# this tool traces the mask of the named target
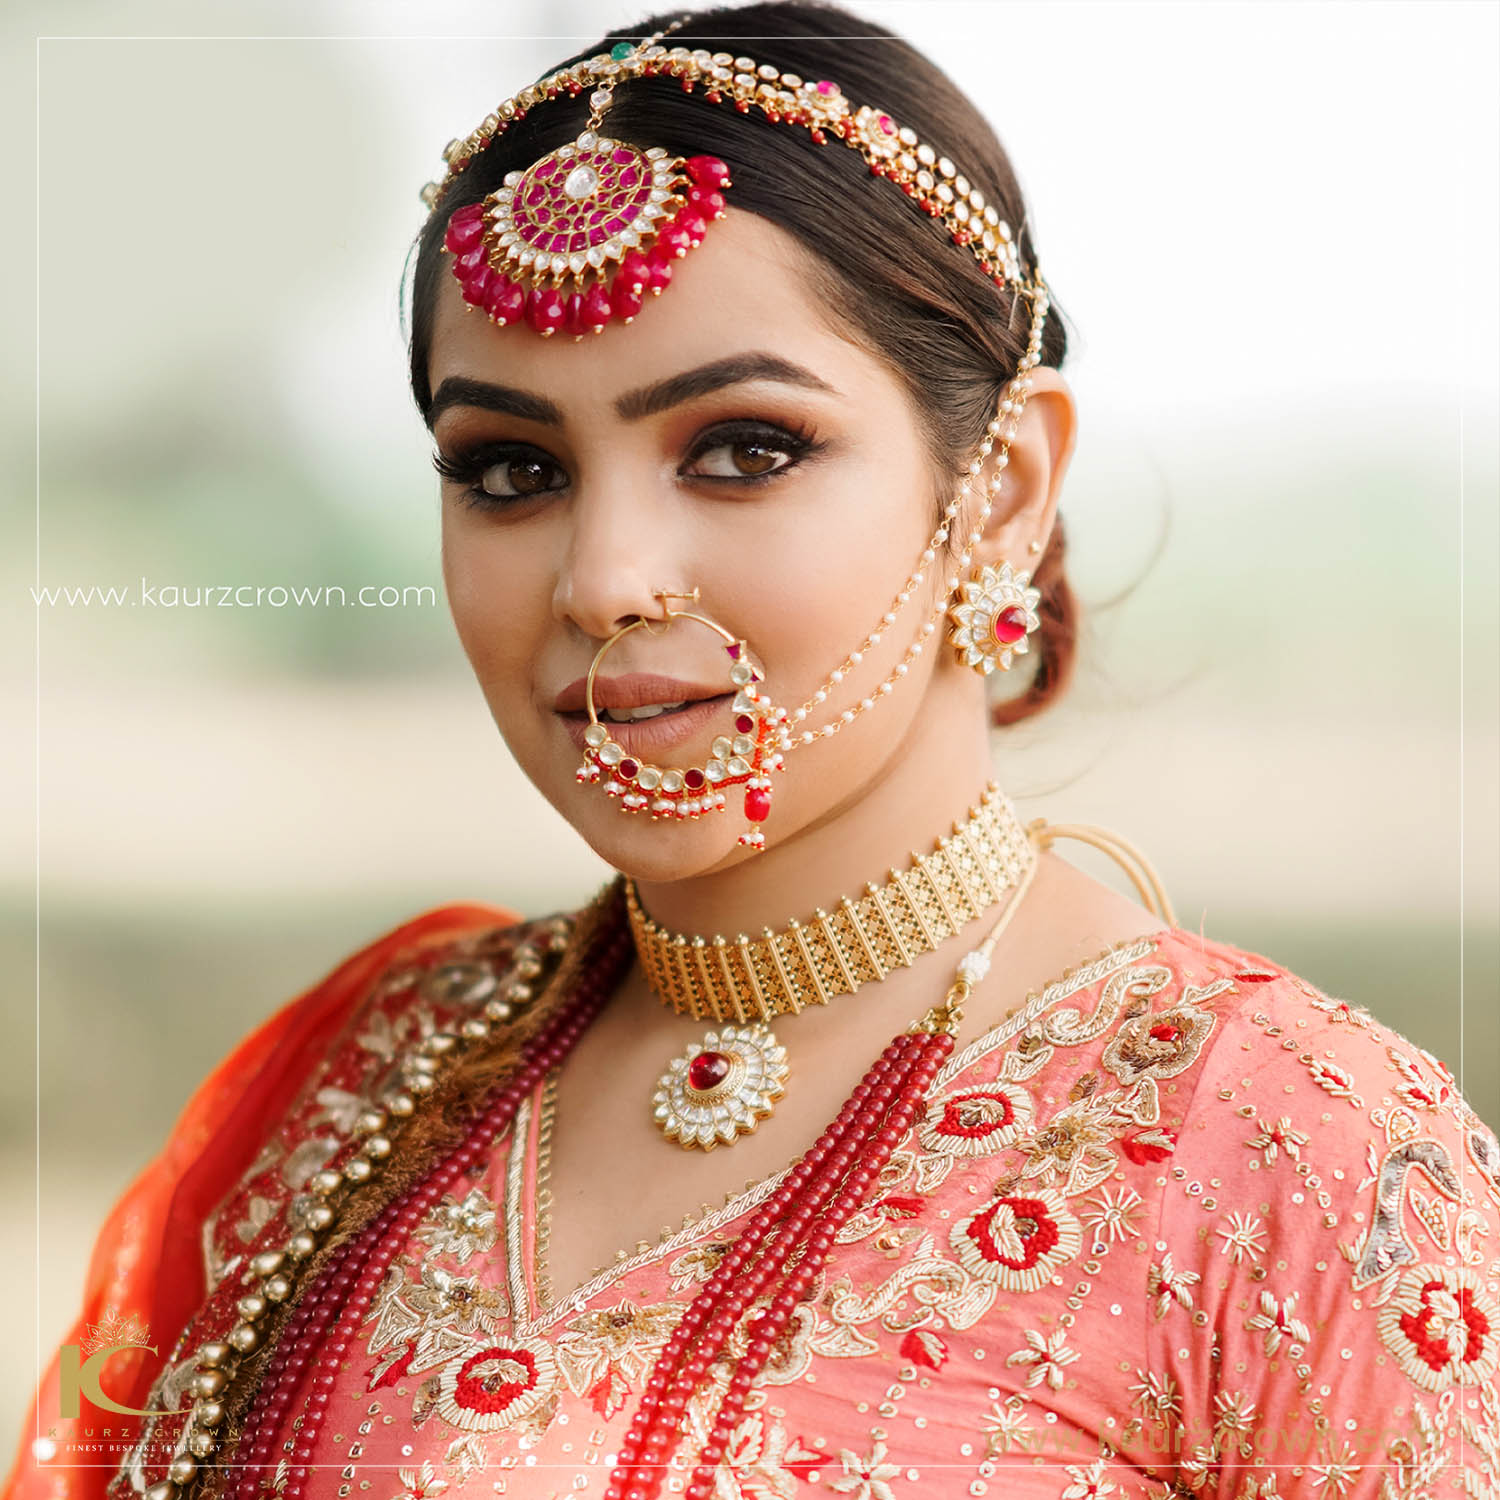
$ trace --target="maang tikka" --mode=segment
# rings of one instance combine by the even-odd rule
[[[671,279],[673,262],[701,243],[711,222],[724,216],[730,174],[725,162],[713,156],[673,157],[660,147],[640,148],[600,134],[603,118],[614,98],[612,83],[607,79],[589,95],[590,114],[586,127],[575,139],[520,170],[508,173],[501,188],[451,216],[444,241],[465,300],[502,326],[523,320],[541,335],[599,333],[612,319],[627,323],[637,314],[648,291],[658,295]],[[621,43],[610,56],[622,63],[640,49]]]

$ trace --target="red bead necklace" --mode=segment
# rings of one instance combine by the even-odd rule
[[[933,1077],[952,1051],[964,1001],[988,968],[988,954],[1030,882],[1020,882],[981,948],[965,957],[943,1003],[890,1042],[830,1124],[750,1219],[673,1331],[653,1366],[606,1489],[605,1500],[656,1500],[682,1437],[685,1411],[750,1306],[763,1303],[718,1404],[709,1434],[696,1459],[684,1500],[710,1500],[716,1470],[757,1376],[832,1251],[841,1227],[867,1203],[880,1173],[926,1103]],[[583,973],[570,1000],[524,1048],[510,1076],[475,1114],[463,1139],[334,1253],[292,1311],[272,1350],[238,1442],[235,1471],[223,1492],[233,1500],[256,1500],[274,1484],[293,1406],[301,1397],[301,1414],[279,1500],[302,1500],[340,1364],[351,1347],[392,1261],[421,1221],[461,1177],[474,1170],[512,1125],[520,1105],[545,1075],[564,1060],[612,993],[634,947],[624,921],[603,939],[595,963]]]

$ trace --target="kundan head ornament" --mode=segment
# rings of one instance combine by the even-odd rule
[[[633,78],[674,77],[685,92],[700,91],[707,101],[805,130],[817,144],[839,141],[863,155],[872,174],[887,178],[973,256],[999,286],[1011,285],[1037,303],[1044,290],[1040,277],[1023,278],[1010,226],[953,164],[875,105],[852,106],[835,81],[806,79],[731,53],[660,45],[665,37],[687,23],[685,18],[637,44],[617,43],[611,50],[550,74],[498,107],[474,132],[446,148],[447,174],[423,190],[423,199],[435,212],[470,162],[533,109],[552,99],[590,92],[588,125],[573,141],[506,175],[501,188],[451,214],[444,242],[465,300],[502,326],[524,321],[541,335],[599,333],[612,321],[629,322],[640,311],[645,293],[659,294],[671,280],[674,263],[702,242],[712,222],[724,215],[732,167],[715,156],[672,157],[662,148],[616,140],[602,130],[618,84]]]
[[[873,177],[886,180],[977,262],[991,280],[1031,306],[1029,341],[986,432],[912,571],[875,624],[800,707],[775,707],[745,641],[704,613],[671,609],[670,599],[699,597],[658,591],[667,621],[692,619],[720,635],[735,696],[727,723],[704,766],[656,766],[628,753],[596,715],[590,690],[602,656],[626,633],[649,623],[642,617],[603,642],[590,669],[589,719],[579,782],[601,787],[625,813],[645,813],[654,821],[692,819],[725,808],[733,789],[744,787],[745,847],[763,849],[774,772],[795,751],[836,733],[895,691],[957,600],[950,640],[966,663],[986,673],[1009,666],[1038,621],[1030,575],[982,568],[961,585],[995,501],[1040,353],[1050,294],[1038,270],[1024,276],[1010,226],[955,164],[876,104],[853,105],[833,80],[807,80],[745,56],[661,44],[687,23],[684,18],[638,43],[628,43],[553,72],[498,107],[466,138],[449,143],[445,177],[423,189],[423,200],[438,214],[471,163],[532,110],[560,97],[588,96],[588,123],[578,137],[505,176],[502,187],[450,213],[443,242],[466,301],[502,326],[522,322],[538,333],[598,334],[613,321],[628,322],[671,282],[674,264],[702,241],[732,195],[732,164],[707,154],[677,158],[658,146],[620,140],[604,130],[619,85],[633,79],[667,78],[712,104],[804,131],[820,146],[837,142],[860,153]],[[927,569],[947,565],[950,533],[993,453],[993,466],[960,553],[899,660],[880,682],[817,725],[807,722],[852,679],[909,602],[926,594]]]

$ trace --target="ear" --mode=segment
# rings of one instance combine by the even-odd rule
[[[1077,408],[1072,392],[1062,375],[1050,366],[1037,366],[1029,373],[1030,387],[990,516],[973,550],[972,563],[996,566],[1007,560],[1017,572],[1033,572],[1053,530],[1067,470],[1077,441]],[[993,454],[973,487],[977,501],[980,483],[990,482],[995,472]],[[978,516],[977,503],[969,513]],[[1030,543],[1041,543],[1034,551]]]

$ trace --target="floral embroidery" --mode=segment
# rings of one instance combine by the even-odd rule
[[[1234,1211],[1227,1217],[1228,1228],[1220,1228],[1216,1232],[1224,1241],[1220,1252],[1231,1257],[1236,1264],[1247,1259],[1255,1263],[1266,1248],[1262,1238],[1267,1232],[1265,1225],[1258,1217],[1252,1214]]]
[[[888,1481],[900,1475],[900,1466],[886,1461],[886,1447],[884,1441],[876,1441],[868,1458],[859,1458],[849,1449],[842,1450],[839,1456],[844,1469],[844,1477],[833,1481],[832,1488],[854,1500],[896,1500]]]
[[[981,1156],[996,1152],[1016,1140],[1031,1122],[1033,1111],[1032,1099],[1019,1085],[999,1081],[982,1088],[970,1088],[935,1099],[930,1106],[919,1130],[922,1143],[929,1152],[945,1152],[960,1156]]]
[[[748,1413],[731,1432],[725,1448],[724,1461],[730,1471],[727,1481],[736,1500],[795,1500],[798,1478],[805,1478],[813,1465],[830,1460],[832,1456],[789,1436],[780,1422],[773,1417],[768,1423],[761,1411]]]
[[[1120,1121],[1114,1096],[1095,1096],[1071,1104],[1057,1111],[1045,1124],[1033,1132],[1024,1142],[1030,1158],[1021,1174],[1026,1177],[1040,1177],[1044,1182],[1059,1181],[1062,1193],[1070,1196],[1090,1189],[1112,1174],[1116,1166],[1114,1143]]]
[[[556,1341],[553,1352],[564,1380],[575,1395],[586,1396],[599,1414],[608,1418],[622,1405],[629,1391],[643,1384],[650,1365],[681,1316],[681,1308],[673,1302],[639,1306],[626,1297],[611,1308],[585,1312],[572,1319]]]
[[[1045,1455],[1052,1493],[1069,1500],[1200,1495],[1273,1500],[1293,1465],[1315,1500],[1349,1500],[1375,1469],[1437,1500],[1442,1483],[1486,1494],[1500,1451],[1493,1382],[1500,1315],[1489,1287],[1500,1237],[1488,1199],[1500,1200],[1500,1144],[1465,1106],[1442,1068],[1355,1009],[1195,938],[1167,941],[1163,962],[1139,965],[1139,944],[1052,987],[948,1061],[935,1100],[894,1154],[775,1345],[724,1445],[713,1500],[794,1500],[811,1480],[849,1500],[910,1500],[941,1475],[976,1463],[994,1495]],[[569,1476],[605,1463],[671,1329],[732,1246],[735,1218],[765,1199],[749,1195],[533,1316],[527,1306],[525,1165],[533,1144],[511,1147],[430,1211],[390,1270],[361,1333],[375,1363],[350,1366],[336,1395],[386,1403],[347,1455],[319,1451],[315,1463],[381,1463],[386,1496],[398,1474],[408,1500],[501,1480],[497,1493],[566,1492]],[[462,959],[424,968],[418,997],[394,987],[348,1025],[344,1049],[310,1080],[301,1114],[271,1142],[204,1235],[210,1265],[223,1265],[227,1301],[243,1296],[232,1270],[317,1206],[306,1186],[343,1122],[359,1115],[415,1037],[448,1024],[460,996],[495,992],[495,965]],[[1356,1428],[1336,1378],[1345,1342],[1365,1360],[1388,1350],[1424,1394],[1412,1403],[1413,1439],[1379,1454]],[[713,1427],[713,1394],[730,1378],[764,1300],[744,1310],[683,1416],[688,1453]],[[1256,1454],[1255,1435],[1297,1409],[1332,1422],[1315,1451]],[[1360,1281],[1305,1283],[1315,1259],[1368,1259],[1378,1287],[1360,1302]],[[197,1371],[191,1344],[173,1356],[185,1394],[150,1404],[190,1405]],[[1460,1268],[1416,1263],[1447,1252]],[[135,1464],[138,1494],[157,1476]],[[1265,1287],[1268,1270],[1299,1290]]]
[[[1033,1367],[1027,1377],[1027,1386],[1038,1386],[1044,1382],[1052,1389],[1061,1388],[1064,1378],[1063,1367],[1080,1359],[1078,1351],[1066,1347],[1067,1329],[1045,1336],[1033,1330],[1025,1331],[1026,1347],[1009,1355],[1006,1361],[1007,1365],[1029,1364]]]
[[[1155,1299],[1155,1317],[1160,1320],[1174,1300],[1184,1308],[1190,1310],[1194,1307],[1191,1286],[1200,1280],[1200,1274],[1192,1271],[1174,1269],[1171,1251],[1163,1255],[1161,1264],[1151,1266],[1148,1284],[1150,1293]]]
[[[555,1389],[557,1371],[550,1347],[540,1340],[513,1340],[481,1349],[446,1366],[440,1375],[437,1413],[450,1423],[470,1431],[493,1432],[509,1427],[537,1410]]]
[[[1388,1302],[1381,1309],[1377,1325],[1381,1338],[1413,1383],[1436,1393],[1455,1383],[1478,1386],[1494,1373],[1500,1353],[1500,1309],[1485,1291],[1481,1279],[1470,1270],[1423,1263],[1406,1271]]]
[[[1139,1194],[1129,1187],[1122,1187],[1112,1197],[1109,1189],[1104,1189],[1083,1214],[1081,1219],[1093,1232],[1096,1240],[1106,1236],[1111,1241],[1129,1239],[1136,1231],[1131,1217],[1143,1203]]]
[[[1310,1332],[1306,1324],[1295,1316],[1294,1311],[1298,1293],[1292,1292],[1280,1303],[1270,1291],[1262,1290],[1259,1299],[1259,1310],[1245,1322],[1245,1329],[1264,1332],[1263,1349],[1267,1357],[1276,1355],[1284,1336],[1296,1344],[1306,1345],[1310,1338]]]
[[[1025,1398],[1015,1397],[1003,1405],[994,1402],[990,1411],[981,1417],[981,1429],[987,1433],[986,1456],[990,1458],[1010,1452],[1015,1447],[1028,1447],[1035,1441],[1023,1403]]]
[[[1274,1164],[1280,1151],[1294,1161],[1300,1160],[1301,1149],[1308,1144],[1309,1138],[1306,1134],[1295,1129],[1288,1117],[1282,1116],[1269,1126],[1263,1119],[1257,1122],[1258,1134],[1245,1142],[1250,1149],[1263,1151],[1263,1160],[1266,1165]]]
[[[498,1238],[497,1209],[480,1187],[473,1187],[461,1202],[447,1195],[416,1232],[416,1237],[430,1246],[435,1253],[450,1255],[462,1265],[473,1255],[487,1253],[495,1248]]]
[[[1193,1064],[1216,1023],[1215,1015],[1199,1008],[1185,996],[1168,1008],[1155,1014],[1148,1013],[1125,1021],[1103,1052],[1102,1061],[1123,1083],[1130,1084],[1141,1078],[1163,1079],[1178,1075]]]
[[[1081,1248],[1082,1237],[1079,1222],[1056,1192],[1043,1188],[1033,1195],[1011,1195],[997,1198],[979,1212],[955,1224],[949,1236],[952,1246],[967,1269],[980,1280],[996,1283],[1010,1291],[1032,1291],[1048,1282],[1056,1269],[1071,1260]]]
[[[1454,1081],[1447,1069],[1428,1053],[1422,1051],[1421,1056],[1427,1065],[1427,1070],[1417,1061],[1408,1057],[1395,1047],[1387,1047],[1387,1053],[1403,1081],[1396,1088],[1396,1093],[1409,1106],[1415,1109],[1430,1111],[1442,1110],[1451,1106],[1456,1092]]]
[[[1081,1466],[1067,1466],[1066,1472],[1071,1482],[1061,1493],[1060,1500],[1094,1500],[1119,1493],[1117,1486],[1104,1477],[1104,1460],[1097,1460],[1085,1468]]]

